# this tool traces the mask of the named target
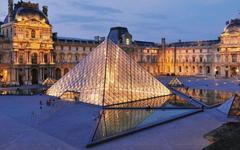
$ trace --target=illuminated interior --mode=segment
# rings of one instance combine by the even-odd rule
[[[97,105],[105,106],[122,103],[129,102],[151,98],[167,95],[171,93],[167,88],[132,59],[120,48],[112,42],[106,40],[101,44],[75,67],[68,73],[64,76],[50,88],[47,92],[48,95],[59,97],[66,97],[65,94],[66,92],[69,96],[69,91],[79,93],[78,97],[79,101]]]
[[[182,82],[176,77],[174,77],[168,84],[173,87],[175,87],[184,86]]]

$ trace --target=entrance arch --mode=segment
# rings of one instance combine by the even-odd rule
[[[68,67],[67,69],[66,67],[64,70],[64,75],[68,73],[69,71]]]
[[[38,84],[38,70],[34,68],[34,69],[31,70],[32,82],[32,84]]]
[[[231,67],[231,77],[236,77],[237,75],[237,67]]]
[[[18,76],[19,84],[20,86],[24,85],[23,76],[21,75]]]
[[[59,80],[61,77],[61,69],[57,68],[56,70],[56,74],[54,75],[56,75],[56,79]]]

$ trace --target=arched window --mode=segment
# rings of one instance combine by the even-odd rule
[[[57,68],[55,74],[57,80],[59,80],[61,77],[61,69]]]
[[[72,54],[68,54],[67,62],[72,62]]]
[[[36,32],[37,31],[33,30],[31,32],[31,38],[35,38],[36,36]]]
[[[32,64],[37,64],[37,56],[38,58],[37,53],[33,53],[31,58]]]
[[[207,74],[211,73],[210,72],[210,67],[208,66],[206,67],[207,71]]]
[[[67,69],[66,67],[64,70],[64,75],[68,73],[69,71],[68,67]]]
[[[23,57],[22,53],[19,57],[19,63],[22,64],[23,64],[24,59],[23,61]]]
[[[182,72],[182,69],[180,65],[179,68],[179,72]]]
[[[79,61],[79,57],[77,53],[75,56],[75,61],[78,62]]]
[[[202,73],[202,66],[200,66],[199,69],[199,73]]]
[[[48,63],[48,55],[46,54],[44,54],[44,63]]]

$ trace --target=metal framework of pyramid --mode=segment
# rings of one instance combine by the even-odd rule
[[[236,94],[236,95],[231,98],[220,106],[219,105],[218,110],[230,116],[238,116],[239,118],[240,114],[240,96]]]
[[[176,77],[175,77],[167,84],[173,87],[179,87],[184,86],[182,82]]]
[[[172,92],[167,88],[160,82],[132,59],[119,47],[109,40],[106,40],[96,48],[85,58],[81,61],[70,71],[58,81],[50,88],[48,89],[47,94],[52,96],[61,97],[74,97],[78,101],[103,106],[113,105],[116,104],[141,100],[151,98],[168,95]]]

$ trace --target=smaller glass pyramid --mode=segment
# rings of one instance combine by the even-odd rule
[[[172,87],[181,87],[185,85],[176,77],[175,77],[167,84],[170,85]]]
[[[162,96],[171,94],[170,90],[167,88],[159,81],[149,73],[142,67],[125,53],[122,49],[109,40],[107,40],[102,43],[96,48],[85,58],[81,61],[68,73],[55,83],[52,87],[48,89],[47,94],[53,96],[72,99],[74,100],[97,105],[104,106],[112,105],[122,103],[130,102]]]

